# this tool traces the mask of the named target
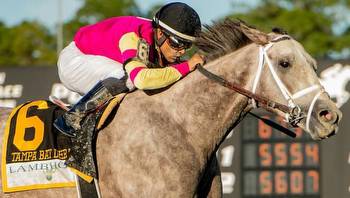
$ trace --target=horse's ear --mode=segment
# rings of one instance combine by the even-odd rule
[[[264,45],[268,43],[269,42],[269,38],[268,34],[265,33],[258,30],[254,28],[250,27],[247,25],[242,21],[240,21],[239,25],[241,30],[244,34],[246,36],[252,41],[257,44],[262,45]]]

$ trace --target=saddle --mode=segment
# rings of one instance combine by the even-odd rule
[[[88,114],[81,124],[81,130],[76,131],[76,137],[70,139],[72,144],[71,151],[69,157],[66,161],[66,164],[70,167],[75,169],[85,174],[94,178],[98,178],[97,168],[95,163],[96,159],[95,151],[96,151],[95,144],[97,136],[97,132],[105,126],[107,118],[109,117],[113,110],[115,110],[118,105],[127,93],[122,93],[114,97],[106,103],[97,109],[93,112]],[[62,106],[57,100],[53,100],[55,104]]]
[[[55,99],[50,101],[42,100],[33,101],[22,104],[15,108],[11,113],[6,124],[3,145],[2,168],[2,175],[3,191],[6,192],[57,187],[71,187],[76,186],[77,176],[89,183],[98,177],[96,164],[95,147],[97,132],[106,125],[106,120],[126,94],[121,94],[116,96],[107,103],[88,115],[82,124],[82,130],[77,132],[77,138],[71,138],[60,133],[52,124],[55,119],[63,114],[68,108],[59,100]]]

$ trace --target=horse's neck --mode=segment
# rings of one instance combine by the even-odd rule
[[[248,105],[248,99],[245,97],[203,76],[199,71],[195,71],[187,77],[174,85],[167,93],[168,99],[163,99],[167,104],[169,113],[171,113],[176,122],[181,124],[184,129],[189,135],[189,140],[199,153],[205,158],[212,154],[225,137],[229,129],[243,116],[242,113]],[[253,64],[256,64],[256,53],[246,53],[256,49],[248,46],[236,52],[225,56],[206,65],[205,67],[212,72],[221,76],[227,80],[241,85],[246,88],[252,86],[249,85],[254,77]]]

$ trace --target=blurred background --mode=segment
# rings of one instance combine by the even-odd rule
[[[204,24],[211,24],[226,17],[241,19],[254,26],[267,32],[274,27],[281,27],[302,44],[305,48],[318,62],[320,79],[345,116],[338,135],[321,142],[313,142],[304,132],[294,129],[298,134],[297,139],[292,139],[248,116],[234,131],[223,144],[218,153],[223,173],[222,177],[225,197],[302,197],[343,198],[350,197],[350,127],[350,123],[345,123],[350,115],[349,93],[350,89],[350,0],[313,0],[309,1],[295,0],[179,0],[192,6],[199,14]],[[47,99],[49,95],[53,95],[73,104],[80,96],[69,91],[59,82],[56,66],[57,56],[63,47],[70,43],[75,32],[81,27],[109,17],[124,15],[134,15],[151,18],[160,6],[173,1],[149,0],[1,0],[0,7],[0,106],[13,107],[28,100]],[[279,122],[279,118],[268,114],[260,113]]]

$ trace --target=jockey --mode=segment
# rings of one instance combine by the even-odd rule
[[[134,16],[113,17],[97,23],[83,27],[75,34],[74,41],[64,48],[60,54],[58,62],[58,71],[60,79],[65,86],[72,91],[77,92],[83,96],[69,111],[55,120],[54,125],[59,131],[71,137],[75,137],[75,131],[81,128],[80,124],[87,114],[103,104],[114,96],[137,89],[147,90],[163,88],[174,83],[195,69],[196,64],[202,64],[203,60],[199,54],[195,54],[187,61],[180,61],[180,57],[184,55],[186,50],[190,48],[195,38],[201,31],[201,24],[200,19],[196,11],[186,4],[177,2],[168,4],[159,9],[152,21],[147,19]]]

